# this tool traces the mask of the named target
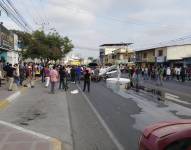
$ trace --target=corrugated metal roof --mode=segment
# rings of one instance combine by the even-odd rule
[[[132,44],[134,43],[112,43],[108,44],[104,44],[100,45],[100,47],[107,46],[127,46]]]

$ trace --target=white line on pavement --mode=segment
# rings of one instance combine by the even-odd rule
[[[82,94],[89,105],[95,114],[102,125],[105,129],[111,139],[118,149],[119,150],[125,150],[124,148],[117,139],[109,128],[106,123],[96,109],[90,101],[88,97],[87,97],[79,86],[78,84],[77,86],[78,88]]]
[[[165,93],[165,98],[172,101],[184,104],[190,105],[191,103],[184,101],[181,100],[176,98],[169,95],[166,95]]]
[[[176,98],[181,98],[178,96],[173,94],[167,93],[165,93],[165,97],[166,95]]]
[[[16,99],[20,94],[21,96],[21,92],[19,91],[17,91],[17,92],[11,95],[7,98],[5,99],[10,102],[11,102]]]
[[[14,128],[15,129],[23,132],[26,133],[36,136],[40,138],[42,138],[46,140],[49,140],[54,139],[50,137],[39,133],[37,133],[33,131],[28,130],[23,128],[10,123],[2,121],[0,121],[0,124],[7,126],[11,128]]]

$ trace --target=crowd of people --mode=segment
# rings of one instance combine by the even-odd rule
[[[84,86],[83,91],[87,89],[89,93],[90,89],[90,80],[98,81],[100,80],[99,73],[103,67],[98,66],[93,69],[89,68],[85,66],[66,66],[51,64],[40,64],[29,62],[31,63],[14,64],[14,65],[7,63],[6,64],[0,61],[0,86],[2,86],[2,79],[7,83],[7,90],[11,91],[19,86],[25,86],[29,87],[34,88],[34,80],[40,79],[46,88],[50,87],[51,93],[55,93],[56,85],[58,85],[58,89],[63,89],[66,91],[68,88],[68,80],[72,83],[80,83],[83,78],[84,82]],[[157,81],[161,86],[164,81],[171,80],[175,80],[183,82],[187,80],[191,81],[191,67],[186,68],[177,66],[178,67],[166,67],[162,66],[142,67],[135,66],[127,67],[129,66],[120,65],[121,72],[128,74],[128,78],[129,78],[135,83],[141,79],[146,81],[147,80],[152,80]]]
[[[88,92],[90,91],[91,69],[86,67],[76,66],[65,66],[52,64],[48,64],[44,65],[45,64],[39,64],[30,62],[30,63],[15,64],[13,65],[8,63],[6,64],[0,61],[0,86],[2,86],[1,81],[4,80],[7,84],[7,89],[10,91],[17,89],[18,86],[22,86],[34,88],[34,80],[41,79],[42,82],[46,88],[50,87],[50,91],[51,93],[55,93],[56,85],[58,85],[58,88],[61,89],[67,90],[68,88],[68,81],[71,81],[71,83],[80,83],[81,79],[85,80],[84,81],[84,86],[83,91],[85,91],[87,87]]]
[[[132,79],[137,78],[145,80],[151,80],[158,81],[162,86],[163,82],[163,81],[167,81],[174,80],[182,82],[189,81],[191,81],[191,67],[186,67],[186,68],[182,66],[170,67],[166,66],[162,66],[158,65],[160,66],[144,67],[135,67],[137,66],[131,67],[121,67],[122,72],[128,73],[128,77]]]

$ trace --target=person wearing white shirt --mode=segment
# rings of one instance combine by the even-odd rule
[[[166,73],[167,75],[167,80],[169,80],[171,75],[171,71],[170,67],[167,67]]]

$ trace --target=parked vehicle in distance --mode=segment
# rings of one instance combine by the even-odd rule
[[[191,120],[177,120],[175,121],[167,121],[154,124],[146,128],[140,138],[139,145],[139,150],[191,150]]]

